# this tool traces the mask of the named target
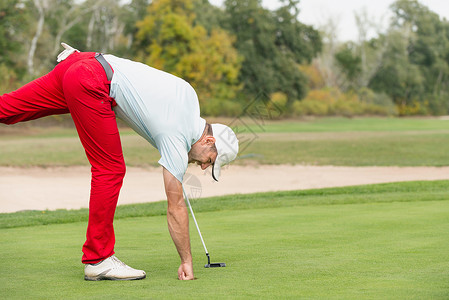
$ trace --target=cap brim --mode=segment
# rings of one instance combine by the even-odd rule
[[[217,156],[214,163],[212,167],[212,176],[215,181],[218,181],[220,176],[221,171],[221,167],[228,164],[235,159],[238,152],[238,140],[233,130],[229,127],[225,125],[221,124],[212,124],[212,129],[213,135],[215,139],[215,146],[217,150]]]
[[[214,180],[218,182],[218,180],[220,176],[221,171],[221,167],[219,163],[215,162],[212,168],[212,176]]]

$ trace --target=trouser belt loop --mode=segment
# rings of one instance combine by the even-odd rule
[[[100,52],[95,54],[95,59],[101,64],[106,74],[108,82],[112,80],[113,72],[112,68]]]

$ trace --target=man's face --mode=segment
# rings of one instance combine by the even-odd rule
[[[189,163],[195,163],[200,166],[202,170],[204,170],[211,165],[213,165],[217,157],[217,152],[215,146],[215,139],[211,136],[206,136],[205,138],[198,142],[194,144],[189,152]]]

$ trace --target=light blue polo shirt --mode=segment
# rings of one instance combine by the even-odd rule
[[[159,150],[161,157],[158,163],[164,167],[181,182],[188,166],[188,153],[195,142],[201,137],[205,127],[206,121],[200,117],[200,110],[197,95],[191,85],[182,79],[170,74],[140,63],[110,55],[103,55],[115,72],[111,82],[110,95],[118,104],[113,108],[117,116]]]

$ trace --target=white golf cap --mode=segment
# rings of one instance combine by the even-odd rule
[[[233,130],[229,127],[225,125],[221,124],[211,124],[214,138],[216,139],[215,144],[218,154],[212,168],[212,176],[217,182],[220,176],[221,167],[233,161],[236,157],[238,152],[239,146],[239,142]]]

